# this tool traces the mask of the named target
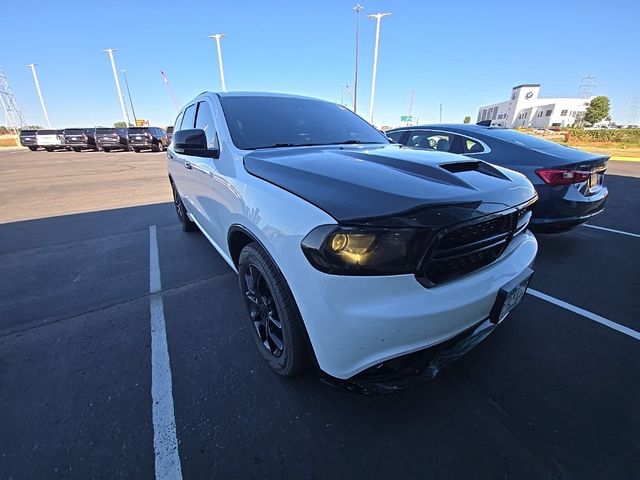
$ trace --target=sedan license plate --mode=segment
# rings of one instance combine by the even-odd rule
[[[136,136],[136,138],[135,136],[136,140],[140,140],[143,138],[140,136]]]
[[[523,299],[527,289],[533,273],[531,269],[527,268],[516,278],[502,287],[499,291],[495,302],[490,314],[490,320],[494,323],[498,323],[504,319]]]

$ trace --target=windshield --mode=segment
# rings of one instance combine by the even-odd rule
[[[348,109],[339,105],[319,100],[287,97],[242,96],[244,97],[220,97],[221,103],[229,128],[233,143],[239,148],[249,150],[263,148],[296,146],[359,143],[390,143],[387,139],[373,127]]]
[[[56,130],[38,130],[37,133],[39,135],[54,135],[57,133]]]
[[[132,127],[127,129],[130,132],[139,133],[143,133],[147,131],[147,127]]]
[[[84,132],[84,130],[82,129],[65,129],[65,134],[77,135],[85,133]]]
[[[97,134],[114,134],[116,133],[116,129],[114,128],[97,128],[96,131]]]

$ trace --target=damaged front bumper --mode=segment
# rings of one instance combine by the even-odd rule
[[[442,369],[464,355],[482,341],[496,328],[498,324],[486,319],[445,342],[436,346],[386,361],[374,366],[347,380],[326,376],[321,379],[332,385],[340,387],[352,392],[367,395],[392,393],[417,387],[435,378]]]

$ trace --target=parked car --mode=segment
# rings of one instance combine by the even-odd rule
[[[561,232],[575,227],[603,212],[609,189],[604,185],[604,176],[609,156],[585,152],[513,130],[502,128],[463,124],[451,125],[427,125],[397,129],[387,132],[388,136],[398,143],[414,148],[450,152],[464,155],[475,160],[481,160],[517,171],[525,175],[534,184],[540,199],[534,207],[531,230],[542,232]]]
[[[96,143],[95,132],[95,128],[68,128],[64,130],[64,139],[67,150],[72,150],[78,152],[89,149],[91,150],[98,151],[98,147]]]
[[[169,143],[166,132],[162,129],[157,127],[130,127],[128,130],[129,144],[135,152],[139,152],[142,150],[150,150],[160,152],[165,150]]]
[[[95,128],[95,136],[97,147],[107,153],[113,150],[121,150],[128,151],[129,149],[127,128],[121,127],[123,128]]]
[[[64,130],[38,129],[36,132],[37,146],[43,148],[49,152],[53,152],[54,150],[65,149],[64,136]]]
[[[32,129],[27,130],[20,130],[20,142],[22,146],[27,147],[32,151],[36,151],[38,149],[37,140],[37,131]]]
[[[522,299],[527,287],[538,244],[527,228],[536,192],[524,175],[500,167],[442,152],[423,152],[394,145],[376,129],[345,107],[316,99],[275,94],[243,93],[203,93],[183,107],[176,120],[173,141],[168,149],[168,170],[177,214],[185,231],[200,229],[231,268],[239,274],[239,285],[255,344],[272,370],[286,376],[297,374],[313,361],[325,374],[365,389],[395,389],[409,376],[411,382],[433,377],[440,367],[478,342]]]

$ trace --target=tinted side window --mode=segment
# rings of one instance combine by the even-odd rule
[[[217,139],[213,117],[211,110],[208,104],[204,101],[198,103],[198,108],[195,128],[204,130],[206,134],[209,148],[217,148]]]
[[[409,137],[406,143],[409,147],[449,152],[453,139],[453,135],[441,132],[427,131],[415,131],[410,133]]]
[[[183,118],[183,113],[180,113],[176,119],[174,124],[174,128],[173,131],[177,131],[180,130],[181,125]]]
[[[402,136],[404,132],[402,131],[398,131],[394,132],[390,132],[386,133],[386,136],[393,140],[394,142],[399,143]]]
[[[193,129],[195,124],[196,108],[196,104],[191,105],[185,110],[180,130]]]
[[[471,139],[465,137],[461,137],[463,148],[463,153],[480,153],[484,151],[484,149],[480,143]]]

